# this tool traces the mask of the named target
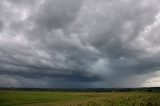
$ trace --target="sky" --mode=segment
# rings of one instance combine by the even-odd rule
[[[0,87],[10,87],[61,88],[114,88],[137,87],[160,87],[160,10],[160,0],[0,0]]]

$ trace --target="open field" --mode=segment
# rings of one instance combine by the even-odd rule
[[[61,92],[41,91],[0,91],[0,106],[160,106],[160,93],[152,92],[154,93],[148,92],[98,92],[100,93],[92,92]]]

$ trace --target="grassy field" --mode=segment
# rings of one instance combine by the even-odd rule
[[[44,92],[38,91],[0,91],[0,106],[160,106],[160,93],[156,93],[138,92],[108,92],[104,93],[84,92],[52,92],[42,91]]]

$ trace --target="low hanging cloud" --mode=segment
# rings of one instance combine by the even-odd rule
[[[55,0],[32,0],[28,1],[16,0],[14,2],[11,0],[0,1],[0,79],[0,87],[50,87],[61,88],[76,87],[80,88],[87,87],[130,87],[155,86],[160,86],[159,74],[160,66],[160,55],[159,57],[160,49],[159,37],[160,27],[160,0],[119,0],[121,1],[113,0]],[[158,73],[156,77],[156,83],[154,83],[155,73]]]

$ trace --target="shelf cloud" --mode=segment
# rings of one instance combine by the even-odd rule
[[[160,1],[158,0],[100,0],[25,0],[1,0],[0,3],[0,76],[0,87],[38,87],[71,88],[88,88],[95,87],[93,88],[108,87],[127,87],[160,86],[160,35],[159,37],[160,29]]]

